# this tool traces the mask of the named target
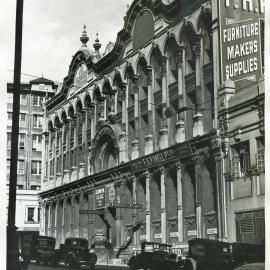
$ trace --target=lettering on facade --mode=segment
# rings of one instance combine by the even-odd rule
[[[130,166],[133,173],[151,168],[155,167],[168,162],[179,159],[188,157],[188,156],[192,155],[192,151],[189,142],[185,142],[177,145],[165,150],[163,150],[158,153],[151,154],[138,159],[131,162]]]
[[[140,241],[142,241],[147,240],[147,236],[145,235],[140,235],[140,238],[139,236]]]
[[[162,234],[160,233],[156,233],[158,234],[154,234],[154,238],[157,239],[161,239],[162,238]]]
[[[179,233],[178,235],[178,232],[170,232],[170,236],[171,238],[178,237]]]
[[[188,236],[197,236],[197,230],[188,230],[187,232]]]
[[[207,233],[208,235],[217,234],[217,228],[209,228],[208,230],[207,228]]]
[[[257,81],[262,73],[261,60],[260,20],[263,19],[264,9],[265,9],[263,0],[236,0],[232,1],[228,0],[220,0],[220,44],[222,67],[223,67],[222,74],[222,81],[229,79],[235,82],[236,86],[243,86],[249,82],[247,81]]]

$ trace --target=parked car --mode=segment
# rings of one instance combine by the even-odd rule
[[[216,240],[202,239],[196,238],[188,241],[189,247],[188,256],[187,256],[184,267],[185,270],[228,270],[232,269],[234,264],[233,260],[232,251],[232,245],[229,243]]]
[[[78,268],[82,265],[90,265],[90,253],[88,245],[88,240],[87,240],[83,238],[67,238],[64,244],[60,244],[60,249],[56,251],[57,262],[61,262],[65,263],[65,265],[70,267],[71,268]]]
[[[32,235],[28,235],[30,236],[24,236],[22,240],[22,242],[27,241],[30,243],[32,252],[31,259],[36,261],[37,264],[40,264],[42,261],[45,265],[48,264],[54,265],[56,264],[55,255],[55,245],[56,239],[52,237],[44,236]]]
[[[236,243],[231,243],[215,240],[195,238],[188,242],[189,246],[188,256],[187,256],[184,267],[184,270],[231,270],[240,265],[245,263],[256,262],[264,262],[264,247],[259,245],[252,244]]]
[[[181,269],[182,265],[180,260],[178,262],[176,254],[171,253],[171,245],[167,244],[163,244],[154,242],[147,242],[145,241],[141,243],[141,253],[138,254],[130,258],[128,262],[128,267],[129,265],[130,270],[147,269],[158,270],[176,270]]]
[[[259,263],[252,263],[244,264],[233,269],[236,270],[265,270],[265,263],[261,262],[257,262]]]

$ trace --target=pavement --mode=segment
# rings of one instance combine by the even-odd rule
[[[36,265],[35,263],[31,263],[28,267],[28,270],[61,270],[68,269],[70,270],[70,268],[63,266],[65,265],[60,265],[57,267],[48,266],[42,265]],[[124,265],[113,265],[101,264],[97,264],[95,268],[97,270],[123,270],[128,269],[128,266]],[[89,267],[83,266],[82,265],[80,269],[89,269]]]

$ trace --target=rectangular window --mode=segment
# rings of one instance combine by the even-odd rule
[[[40,190],[40,185],[31,185],[31,190]]]
[[[20,97],[20,104],[22,105],[26,105],[26,95],[25,94],[21,94]]]
[[[7,163],[7,174],[11,173],[10,172],[10,160],[8,158]]]
[[[42,118],[38,115],[33,115],[33,127],[36,128],[42,128]]]
[[[28,207],[27,210],[27,221],[30,222],[34,222],[34,209],[36,209],[32,207]]]
[[[20,127],[25,127],[26,123],[26,114],[24,113],[20,113],[20,117],[19,122]]]
[[[33,101],[34,106],[41,106],[42,104],[42,97],[40,96],[36,96],[35,94]]]
[[[24,174],[24,160],[18,160],[17,169],[17,173],[20,174]]]
[[[31,174],[37,175],[41,175],[41,161],[32,161],[31,166]]]
[[[8,120],[12,121],[13,112],[12,114],[12,112],[8,112]]]
[[[8,93],[8,103],[13,103],[13,93]]]
[[[265,149],[263,141],[259,139],[256,140],[257,144],[257,152],[256,156],[257,168],[258,172],[264,172],[265,170]]]
[[[9,131],[7,134],[7,148],[11,148],[11,141],[12,135]]]
[[[42,136],[40,135],[35,134],[33,135],[32,136],[32,149],[38,151],[42,151]]]
[[[25,145],[25,134],[19,134],[19,149],[24,149]]]
[[[23,189],[23,185],[17,185],[17,189],[22,190]]]

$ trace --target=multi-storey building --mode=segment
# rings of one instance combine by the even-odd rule
[[[20,105],[18,151],[17,191],[16,210],[16,224],[20,236],[30,233],[39,233],[39,227],[40,215],[38,199],[38,192],[40,192],[41,186],[42,156],[42,141],[43,105],[46,100],[52,97],[56,89],[54,82],[43,78],[39,78],[26,83],[21,83]],[[7,129],[7,184],[9,183],[10,163],[12,131],[13,90],[13,84],[8,82],[7,87],[8,100],[7,109],[8,116]]]
[[[96,245],[99,260],[105,259],[105,245],[110,258],[114,257],[116,251],[132,237],[127,253],[140,248],[140,242],[144,240],[172,243],[175,250],[184,251],[190,238],[198,237],[236,241],[260,242],[263,233],[247,240],[243,235],[244,218],[251,214],[255,219],[258,212],[249,212],[255,209],[263,209],[263,172],[262,168],[263,162],[263,122],[257,113],[262,111],[264,98],[258,82],[251,87],[245,86],[246,91],[237,89],[238,85],[229,80],[221,84],[221,67],[219,51],[218,1],[160,1],[150,1],[138,0],[133,2],[126,14],[123,29],[118,33],[116,43],[108,53],[101,54],[99,40],[94,43],[94,51],[87,47],[88,38],[85,29],[81,38],[82,46],[73,57],[61,91],[46,104],[46,115],[44,172],[42,180],[41,205],[41,234],[55,236],[58,244],[70,236],[84,237]],[[245,173],[245,177],[234,173],[238,167],[239,173]],[[242,143],[249,147],[242,150]],[[259,95],[253,87],[259,87]],[[248,155],[250,162],[245,163]],[[252,187],[259,187],[255,192]]]

